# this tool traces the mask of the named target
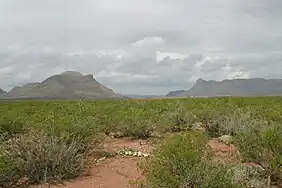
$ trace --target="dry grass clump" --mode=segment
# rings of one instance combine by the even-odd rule
[[[2,166],[0,177],[0,187],[16,187],[26,185],[45,183],[53,183],[76,177],[88,171],[87,168],[89,154],[89,150],[88,146],[81,143],[79,138],[73,139],[71,141],[67,141],[58,137],[47,134],[41,131],[42,132],[31,132],[28,134],[16,136],[2,144],[0,157]]]

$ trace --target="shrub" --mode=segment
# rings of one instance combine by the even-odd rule
[[[147,162],[143,167],[148,180],[148,186],[152,188],[191,188],[195,187],[208,188],[219,188],[238,187],[240,186],[232,184],[231,173],[228,173],[228,168],[222,164],[212,162],[210,153],[206,149],[206,136],[202,133],[193,132],[195,133],[178,134],[167,139]]]
[[[207,131],[209,136],[212,137],[218,137],[224,135],[229,135],[234,136],[237,132],[241,132],[247,129],[248,126],[259,121],[262,123],[267,124],[267,122],[262,120],[259,120],[254,118],[251,110],[249,108],[248,110],[239,108],[230,113],[225,115],[222,115],[211,121],[206,127],[206,131]]]
[[[232,169],[233,177],[233,182],[240,184],[245,187],[252,188],[261,188],[270,187],[268,181],[267,177],[265,175],[264,170],[261,166],[257,165],[245,164],[237,164],[233,166],[232,165],[231,171]]]
[[[55,136],[51,136],[43,132],[32,132],[26,135],[21,135],[7,141],[2,146],[2,151],[0,155],[3,159],[0,161],[10,168],[1,168],[1,173],[0,186],[7,186],[9,187],[18,186],[19,182],[23,180],[28,184],[51,183],[59,182],[63,180],[73,178],[85,173],[89,155],[89,149],[87,145],[81,143],[79,139],[72,139],[70,142]]]
[[[0,121],[0,134],[3,138],[8,139],[16,135],[24,132],[24,127],[23,123],[17,120],[13,120],[5,118],[2,118]]]
[[[51,136],[54,136],[59,137],[67,142],[72,142],[73,139],[79,138],[82,143],[86,144],[90,142],[97,142],[99,143],[103,138],[97,134],[99,130],[94,118],[92,117],[81,117],[81,118],[69,116],[69,115],[64,114],[62,115],[64,119],[60,119],[60,117],[53,117],[53,120],[49,120],[45,123],[44,124],[40,123],[37,123],[29,126],[29,131],[35,131],[33,130],[39,131],[44,130],[45,133]]]
[[[164,122],[167,126],[165,131],[173,132],[177,132],[186,131],[191,129],[193,125],[197,120],[196,116],[189,110],[185,107],[185,103],[180,103],[179,101],[174,109],[164,115],[164,118],[165,122]]]
[[[282,132],[282,127],[277,125],[271,125],[267,126],[260,123],[249,125],[248,129],[236,135],[235,140],[242,157],[245,162],[254,162],[262,166],[265,170],[266,176],[269,177],[272,184],[277,184],[282,183],[282,136],[281,138]]]
[[[151,137],[151,136],[155,129],[155,123],[148,119],[138,119],[140,120],[136,120],[136,121],[129,124],[126,124],[120,127],[119,129],[124,135],[125,136],[131,137],[135,139],[145,139]]]

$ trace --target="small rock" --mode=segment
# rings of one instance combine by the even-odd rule
[[[199,122],[197,122],[192,125],[192,130],[205,132],[205,127],[204,129],[203,123]]]
[[[117,132],[110,132],[109,135],[111,138],[120,138],[124,137],[124,133],[123,133],[119,131]]]
[[[217,138],[218,140],[224,143],[229,145],[230,144],[233,142],[233,137],[229,135],[224,135],[222,136]]]
[[[243,165],[247,168],[249,168],[255,170],[255,171],[263,173],[265,170],[261,165],[254,163],[242,163],[242,165]]]
[[[230,144],[232,145],[228,145],[223,142],[218,141],[220,140],[214,139],[212,141],[211,139],[208,143],[209,147],[210,146],[213,151],[228,152],[232,153],[236,153],[236,149],[234,145]]]
[[[96,160],[97,164],[98,163],[103,161],[106,160],[106,157],[103,157]]]
[[[207,145],[211,148],[211,150],[214,154],[216,159],[220,159],[218,160],[223,161],[234,162],[239,160],[238,157],[238,151],[234,145],[232,144],[230,144],[228,145],[222,142],[217,139],[212,139],[214,140],[210,140]]]
[[[108,134],[110,136],[108,137],[115,138],[115,134],[117,133],[111,132]]]
[[[126,135],[122,132],[118,131],[116,134],[116,138],[121,138],[125,136]]]
[[[196,122],[192,124],[192,128],[194,129],[198,128],[202,128],[203,126],[204,125],[200,122]]]

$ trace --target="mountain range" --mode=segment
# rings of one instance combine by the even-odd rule
[[[164,95],[141,95],[128,94],[126,95],[125,96],[132,99],[151,99],[164,97]]]
[[[100,83],[94,79],[93,75],[90,74],[86,75],[82,75],[81,73],[73,71],[67,71],[60,74],[52,76],[39,83],[29,83],[23,86],[18,86],[14,88],[8,92],[0,91],[0,96],[5,99],[82,99],[80,98],[87,99],[91,99],[114,98],[123,98],[123,96],[114,92],[113,90],[108,88]]]
[[[173,97],[187,97],[191,96],[200,97],[227,96],[259,96],[282,95],[282,79],[267,79],[259,78],[241,79],[225,80],[221,81],[198,79],[191,89],[187,90],[170,91],[166,96],[156,95],[123,95],[116,93],[111,89],[101,84],[94,78],[92,74],[84,75],[78,72],[72,71],[67,71],[60,74],[54,75],[41,82],[35,83],[29,83],[23,86],[18,86],[7,92],[1,89],[0,90],[0,98],[3,99],[82,99],[104,99],[115,98],[119,99],[126,98],[150,98]]]
[[[278,95],[282,95],[282,79],[268,79],[258,78],[242,79],[222,80],[224,81],[206,80],[199,78],[196,82],[191,89],[187,90],[172,91],[167,94],[166,97],[174,97],[195,96],[202,97],[223,96],[261,96]]]

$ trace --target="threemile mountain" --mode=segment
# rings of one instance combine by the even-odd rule
[[[94,79],[93,75],[89,74],[90,75],[82,75],[81,73],[73,71],[68,71],[62,73],[58,75],[54,75],[48,78],[40,83],[30,83],[25,85],[21,87],[16,87],[11,90],[6,94],[6,98],[27,99],[78,99],[82,98],[87,99],[91,99],[114,98],[121,98],[124,96],[117,94],[112,90],[104,86]]]
[[[208,97],[217,96],[259,96],[278,95],[282,95],[282,79],[265,79],[261,78],[241,79],[226,80],[220,81],[208,80],[208,81],[200,78],[196,82],[192,88],[188,90],[170,92],[165,96],[169,97],[173,97],[196,96],[204,96]]]

